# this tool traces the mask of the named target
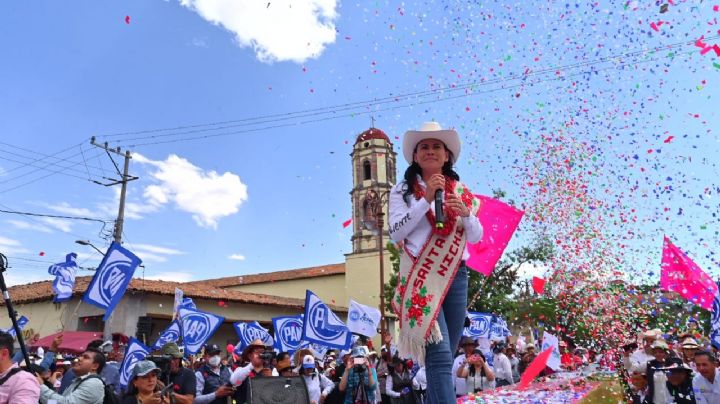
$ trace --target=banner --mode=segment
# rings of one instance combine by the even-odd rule
[[[474,244],[468,243],[467,249],[471,256],[467,261],[467,266],[489,277],[498,262],[524,214],[524,212],[517,209],[498,200],[486,196],[474,195],[480,200],[481,205],[477,215],[483,228],[483,236],[481,242]]]
[[[65,262],[54,264],[48,268],[48,274],[56,276],[52,286],[55,297],[53,301],[57,303],[67,301],[72,298],[76,275],[78,268],[76,261],[77,255],[76,253],[71,253],[66,255]]]
[[[145,359],[151,350],[135,338],[131,336],[125,351],[125,355],[119,370],[120,376],[120,383],[123,388],[127,387],[128,383],[131,378],[131,372],[136,363]]]
[[[713,310],[711,320],[711,343],[716,349],[720,349],[720,282],[717,283],[718,291],[713,300]]]
[[[292,353],[301,348],[302,344],[303,322],[302,315],[297,316],[277,317],[272,319],[273,324],[275,348],[279,351]]]
[[[545,331],[543,335],[541,351],[552,350],[547,360],[547,366],[556,371],[560,369],[561,363],[561,357],[559,347],[559,341],[557,337]]]
[[[17,319],[18,326],[21,332],[22,331],[23,331],[25,327],[28,323],[30,319],[26,318],[24,315]],[[11,335],[15,338],[16,336],[16,332],[13,326],[10,327],[2,330],[2,331]]]
[[[141,264],[141,260],[131,252],[118,244],[117,242],[113,242],[108,249],[102,261],[90,283],[86,292],[83,297],[83,301],[106,310],[103,320],[107,321],[115,307],[119,302],[123,296],[130,281],[137,267]]]
[[[498,316],[494,316],[491,324],[490,339],[493,340],[504,340],[511,335],[506,322],[502,317]]]
[[[275,343],[273,337],[269,334],[268,330],[261,326],[257,321],[247,323],[243,322],[233,323],[234,327],[240,339],[235,349],[243,350],[253,342],[258,339],[262,340],[265,346],[273,346]]]
[[[713,302],[715,297],[718,292],[718,285],[713,282],[711,277],[707,274],[683,252],[671,242],[666,235],[664,241],[661,266],[661,274],[660,285],[662,289],[678,293],[689,301],[708,310],[713,310]]]
[[[186,355],[193,355],[200,351],[203,346],[216,331],[224,321],[223,317],[210,313],[192,309],[180,308],[178,312],[179,314],[183,340]]]
[[[339,349],[347,349],[350,345],[351,334],[343,323],[330,309],[322,300],[309,290],[306,290],[306,296],[302,338],[309,342]]]
[[[348,315],[347,327],[350,332],[366,336],[370,338],[375,336],[380,325],[381,317],[380,310],[375,308],[358,303],[353,300],[350,300]]]
[[[171,342],[177,342],[181,334],[180,325],[179,320],[173,320],[170,324],[166,329],[161,332],[158,339],[152,347],[153,350],[158,350],[162,348],[166,343]]]
[[[491,327],[493,320],[493,315],[489,313],[469,312],[468,317],[470,321],[470,325],[463,330],[463,335],[474,339],[481,338],[490,338]]]

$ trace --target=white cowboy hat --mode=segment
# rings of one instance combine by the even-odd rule
[[[433,121],[423,123],[419,130],[411,130],[406,132],[403,141],[403,154],[408,164],[413,164],[413,154],[418,143],[423,140],[428,139],[438,139],[444,143],[447,149],[451,151],[453,156],[452,163],[455,163],[459,158],[461,147],[459,136],[455,130],[451,129],[442,129],[439,123]]]

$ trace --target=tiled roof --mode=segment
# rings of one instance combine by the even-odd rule
[[[189,282],[184,285],[194,285],[208,287],[225,288],[235,286],[288,280],[312,278],[326,276],[336,275],[345,273],[345,263],[320,266],[281,271],[257,274],[227,277]]]
[[[143,293],[152,293],[162,295],[174,296],[176,286],[182,289],[185,297],[252,304],[277,306],[298,309],[304,309],[304,299],[291,298],[223,289],[196,282],[185,283],[153,280],[145,280],[133,278],[130,283],[126,293],[138,292]],[[9,291],[13,304],[31,303],[49,300],[53,299],[52,281],[41,281],[10,287]],[[73,295],[78,296],[85,292],[91,280],[91,276],[77,277]],[[334,311],[347,312],[347,308],[334,305],[329,305]],[[0,305],[4,305],[4,301],[0,301]]]

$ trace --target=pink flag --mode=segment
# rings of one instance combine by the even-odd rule
[[[520,390],[525,390],[540,373],[546,368],[548,360],[553,351],[553,347],[550,347],[541,353],[530,363],[521,377],[518,388]]]
[[[482,240],[476,244],[467,244],[470,257],[467,261],[467,266],[487,276],[491,274],[517,227],[524,213],[517,209],[498,200],[486,196],[474,195],[481,201],[478,217],[484,231]]]
[[[545,279],[534,276],[532,280],[532,285],[533,289],[537,294],[542,295],[544,292],[546,281]]]
[[[684,253],[677,247],[665,235],[664,242],[661,269],[661,276],[660,285],[662,289],[675,292],[692,302],[712,312],[713,300],[718,291],[718,286],[713,282],[712,278],[708,275]]]

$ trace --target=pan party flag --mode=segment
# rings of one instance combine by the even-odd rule
[[[108,249],[83,297],[83,301],[89,303],[105,310],[105,315],[103,320],[107,321],[115,307],[120,301],[123,296],[130,281],[136,269],[142,262],[139,258],[116,242],[113,242]]]
[[[483,238],[478,244],[467,244],[470,257],[467,261],[467,266],[481,273],[486,276],[490,276],[496,264],[501,257],[520,221],[524,212],[517,209],[500,201],[486,196],[475,195],[482,203],[477,215],[483,228]]]
[[[706,309],[712,312],[714,298],[718,292],[718,286],[713,282],[712,278],[708,275],[682,251],[671,242],[667,236],[664,239],[661,269],[661,276],[660,285],[662,289],[678,293],[689,301]]]

